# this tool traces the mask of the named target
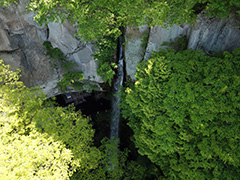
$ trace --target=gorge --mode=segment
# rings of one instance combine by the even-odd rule
[[[35,146],[32,154],[44,149],[45,143],[51,149],[48,151],[60,165],[61,173],[54,170],[57,175],[49,173],[46,177],[58,179],[153,179],[215,179],[229,177],[233,179],[239,176],[239,109],[239,91],[240,85],[239,70],[240,24],[239,12],[240,4],[225,0],[217,5],[211,0],[206,3],[191,1],[191,3],[167,1],[146,1],[142,0],[130,1],[55,1],[21,0],[6,7],[2,2],[12,2],[12,0],[5,0],[0,3],[0,57],[11,70],[21,69],[20,79],[26,86],[16,85],[16,90],[6,82],[8,78],[15,83],[14,78],[10,73],[0,60],[0,104],[0,121],[1,131],[0,146],[9,141],[18,144],[26,139],[30,139],[26,147],[31,150],[31,140]],[[51,169],[53,163],[39,159],[33,163],[32,177],[41,177],[41,170]],[[8,160],[16,159],[0,158],[0,168]],[[22,176],[16,169],[14,177]],[[211,8],[223,7],[215,10],[209,15]],[[8,141],[3,138],[13,134]],[[6,156],[11,155],[6,149]],[[225,9],[230,6],[231,12]],[[15,131],[17,139],[13,139]],[[116,145],[116,139],[121,142]],[[37,140],[39,136],[44,140]],[[20,152],[24,151],[21,146]],[[18,155],[14,150],[17,159]]]

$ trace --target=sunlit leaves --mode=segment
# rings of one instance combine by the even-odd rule
[[[4,65],[2,59],[0,62],[0,146],[0,174],[3,179],[68,179],[77,170],[87,170],[96,168],[99,155],[98,149],[92,146],[94,131],[89,123],[89,119],[85,118],[80,112],[76,112],[72,106],[67,108],[55,107],[53,102],[46,100],[47,98],[38,87],[29,88],[25,87],[22,82],[18,81],[19,77],[18,75],[19,71],[13,72],[9,70],[9,66]]]
[[[98,61],[98,67],[97,72],[102,78],[104,82],[108,82],[110,86],[113,78],[115,74],[115,71],[113,71],[117,68],[117,64],[113,62],[117,45],[116,41],[113,41],[114,37],[112,36],[107,36],[102,39],[99,39],[99,40],[96,44],[98,48],[98,50],[94,52],[93,57],[94,55],[95,60]]]
[[[134,86],[130,86],[126,91],[122,105],[124,116],[129,118],[129,126],[133,129],[134,133],[135,143],[138,148],[140,153],[148,156],[151,161],[159,165],[167,177],[171,177],[183,179],[201,179],[204,177],[208,179],[218,178],[219,179],[224,179],[228,178],[233,179],[239,176],[240,148],[236,141],[239,141],[240,119],[240,98],[239,93],[240,87],[239,72],[240,68],[239,55],[240,49],[235,49],[233,53],[223,52],[223,58],[212,57],[206,56],[203,52],[191,50],[176,52],[174,50],[160,51],[153,54],[152,58],[139,64]]]
[[[16,0],[1,0],[0,2],[0,6],[8,6],[12,3],[16,3]]]
[[[60,142],[55,141],[51,138],[44,134],[33,132],[28,136],[15,134],[5,136],[1,132],[0,145],[0,170],[1,178],[6,180],[15,179],[44,179],[48,178],[55,179],[67,179],[73,173],[69,171],[69,165],[71,164],[72,154],[70,150],[65,148],[65,146]]]

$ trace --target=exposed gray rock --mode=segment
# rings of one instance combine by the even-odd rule
[[[54,47],[58,47],[64,54],[66,54],[70,52],[73,52],[78,46],[79,43],[80,45],[80,42],[73,38],[73,35],[76,33],[65,24],[55,23],[53,22],[48,24],[49,30],[49,36],[48,40],[51,42]]]
[[[136,27],[132,26],[133,27],[128,27],[126,28],[125,37],[126,42],[125,47],[125,53],[126,65],[126,69],[127,75],[129,75],[131,79],[134,79],[135,77],[135,73],[137,69],[136,67],[139,63],[142,59],[143,61],[146,46],[148,41],[149,31],[149,27],[147,26]]]
[[[158,51],[160,48],[165,50],[166,46],[162,46],[163,42],[168,42],[175,39],[181,35],[187,36],[188,42],[188,49],[204,50],[207,54],[212,55],[217,52],[222,51],[230,51],[230,52],[236,48],[240,47],[240,18],[236,16],[232,15],[228,18],[211,18],[207,17],[203,14],[200,14],[197,22],[193,26],[187,25],[174,26],[167,28],[163,28],[159,26],[151,27],[148,41],[146,50],[140,48],[141,44],[139,36],[136,36],[137,38],[129,36],[126,40],[127,42],[125,52],[127,70],[127,74],[133,79],[135,79],[135,73],[137,64],[143,59],[142,55],[144,54],[144,60],[147,60],[151,57],[152,51]],[[139,30],[135,28],[131,32],[131,34],[139,34]],[[130,32],[127,28],[127,36]]]
[[[83,75],[85,79],[87,79],[98,82],[102,83],[103,82],[100,76],[97,75],[97,63],[94,59],[92,55],[94,50],[95,50],[93,44],[89,43],[81,42],[78,37],[73,38],[74,34],[76,33],[76,29],[65,23],[64,24],[56,23],[49,23],[48,28],[49,26],[49,40],[52,44],[55,47],[59,48],[65,55],[69,56],[69,60],[70,60],[77,63],[79,67],[75,67],[75,70],[83,71]]]
[[[58,48],[73,61],[79,66],[74,67],[74,70],[83,71],[85,79],[100,83],[104,81],[97,75],[97,64],[92,55],[95,50],[94,45],[90,43],[80,42],[78,37],[73,37],[77,29],[66,23],[62,24],[56,23],[50,23],[47,28],[36,23],[33,19],[34,15],[32,12],[26,13],[25,8],[28,0],[20,0],[18,6],[14,4],[8,7],[0,7],[0,59],[4,59],[6,63],[11,65],[12,69],[21,68],[22,72],[21,80],[28,86],[33,86],[38,85],[44,89],[48,96],[53,96],[60,93],[56,87],[58,81],[58,77],[63,73],[62,69],[52,69],[49,64],[51,60],[45,55],[46,51],[42,43],[47,40],[51,42],[53,46]],[[208,18],[203,14],[201,14],[197,23],[191,26],[187,25],[174,26],[167,29],[159,26],[148,28],[147,26],[135,27],[127,27],[126,32],[125,56],[126,62],[126,70],[131,79],[135,79],[136,66],[142,60],[146,60],[150,58],[153,51],[157,51],[161,48],[167,48],[161,45],[163,42],[173,40],[181,35],[187,35],[188,39],[188,48],[201,49],[211,55],[219,51],[225,50],[230,51],[240,46],[240,20],[232,15],[228,18],[223,19],[217,18]]]
[[[212,55],[217,52],[222,51],[231,51],[238,47],[240,47],[240,22],[236,16],[235,18],[233,14],[228,18],[208,18],[203,14],[199,16],[199,19],[197,23],[193,25],[190,33],[188,45],[189,50],[190,48],[198,50],[204,50],[207,54]]]
[[[37,23],[33,21],[34,13],[26,13],[25,9],[27,0],[21,0],[18,5],[13,4],[8,7],[0,7],[0,37],[4,39],[5,42],[1,41],[0,48],[0,59],[3,59],[6,64],[10,64],[12,70],[19,68],[21,69],[21,77],[20,79],[24,82],[26,86],[31,87],[37,85],[46,89],[47,96],[53,96],[59,93],[57,89],[57,92],[55,87],[56,87],[58,80],[58,73],[51,68],[49,63],[50,59],[45,55],[46,53],[45,47],[41,44],[47,39],[47,31],[46,27],[38,25]]]
[[[172,39],[173,40],[181,35],[186,35],[189,31],[189,25],[183,25],[179,26],[174,26],[170,28],[163,28],[159,26],[153,27],[150,28],[150,32],[148,26],[134,27],[127,27],[126,32],[126,46],[125,50],[126,66],[126,70],[127,74],[132,78],[130,79],[135,79],[135,77],[136,67],[141,60],[146,60],[150,58],[152,51],[157,51],[161,48],[167,48],[163,46],[160,46],[164,43],[162,42],[168,42]]]
[[[164,49],[168,47],[164,46],[161,45],[165,42],[170,42],[170,40],[174,40],[175,39],[181,35],[186,35],[187,37],[190,27],[189,25],[182,25],[178,26],[174,25],[174,26],[168,28],[164,28],[160,26],[152,27],[151,27],[148,44],[147,43],[147,47],[144,59],[145,60],[149,59],[151,57],[152,51],[157,51],[161,48],[162,49]]]
[[[49,97],[54,96],[60,93],[56,86],[63,72],[59,65],[57,69],[53,69],[50,65],[51,59],[46,55],[46,51],[43,42],[47,40],[51,42],[53,46],[58,48],[73,61],[79,65],[73,69],[83,71],[85,79],[100,83],[104,81],[97,75],[97,64],[92,56],[94,49],[94,45],[80,42],[77,38],[72,38],[76,31],[76,29],[67,24],[50,23],[48,27],[37,24],[33,19],[34,15],[32,12],[26,14],[26,7],[28,0],[21,0],[17,5],[13,4],[8,7],[0,7],[0,59],[4,60],[6,64],[10,64],[12,70],[19,68],[21,69],[21,80],[29,87],[37,85],[41,87]]]
[[[5,63],[10,65],[10,69],[13,70],[19,69],[21,66],[21,60],[24,59],[24,55],[21,50],[17,50],[11,53],[1,52],[0,53],[0,59],[3,59]]]
[[[7,32],[7,30],[4,30],[4,29],[1,24],[0,22],[0,43],[1,41],[0,47],[0,51],[12,51],[17,49],[19,47],[14,44],[16,43],[12,43],[10,42],[11,40]],[[14,47],[11,47],[12,46]]]

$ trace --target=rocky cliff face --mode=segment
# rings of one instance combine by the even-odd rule
[[[10,64],[13,69],[20,68],[22,72],[21,80],[28,86],[32,86],[39,85],[45,92],[49,96],[54,96],[61,93],[56,87],[59,80],[58,75],[63,73],[62,69],[57,70],[52,68],[49,63],[52,60],[46,55],[46,50],[42,43],[45,41],[50,41],[54,47],[58,48],[73,61],[78,65],[75,69],[83,72],[86,79],[99,83],[103,82],[101,78],[97,75],[97,64],[92,55],[96,48],[90,43],[80,42],[77,37],[73,38],[76,29],[68,24],[50,23],[47,27],[38,25],[33,19],[34,13],[26,13],[25,8],[28,0],[21,0],[18,5],[14,4],[6,8],[0,6],[0,59],[4,60],[6,64]],[[163,42],[173,40],[181,35],[186,35],[188,42],[188,48],[203,50],[210,55],[223,50],[231,51],[235,48],[240,47],[240,22],[239,17],[232,16],[224,19],[214,18],[208,18],[203,14],[201,14],[196,24],[192,25],[183,25],[170,27],[167,29],[159,26],[150,28],[146,26],[136,27],[127,27],[125,36],[126,40],[125,48],[126,68],[127,75],[132,79],[135,79],[136,66],[140,61],[150,59],[152,51],[156,51],[160,48],[166,48],[166,46],[162,46]]]
[[[192,25],[184,25],[169,27],[168,29],[157,26],[158,27],[151,27],[149,31],[147,27],[133,28],[128,27],[126,30],[126,47],[125,51],[126,65],[126,70],[131,79],[135,79],[136,66],[140,61],[150,59],[152,51],[158,51],[161,47],[163,50],[167,46],[162,46],[163,42],[169,42],[171,38],[173,40],[181,35],[183,35],[187,37],[188,44],[187,48],[189,49],[204,50],[208,55],[212,55],[220,51],[230,51],[230,52],[236,48],[240,47],[240,21],[239,17],[232,15],[228,18],[223,19],[217,18],[209,18],[202,14],[201,14],[196,24]],[[144,36],[149,38],[143,40]]]
[[[28,87],[37,85],[41,87],[49,97],[61,93],[56,87],[59,79],[57,73],[61,75],[63,70],[58,68],[58,72],[50,66],[51,59],[45,55],[46,51],[43,45],[43,41],[50,41],[53,46],[58,48],[65,54],[69,56],[69,60],[75,61],[78,65],[75,70],[83,71],[85,78],[96,82],[101,83],[102,79],[98,76],[96,71],[97,65],[92,56],[91,56],[94,50],[94,45],[80,42],[77,38],[73,38],[76,29],[66,24],[50,23],[47,27],[38,25],[33,19],[34,15],[33,13],[26,13],[25,8],[28,0],[21,0],[18,5],[14,4],[6,8],[4,7],[0,7],[0,59],[4,60],[6,64],[10,64],[13,70],[19,68],[22,70],[21,75],[22,75],[21,79]]]
[[[229,18],[209,18],[202,14],[199,18],[198,22],[192,26],[191,25],[190,31],[188,35],[188,48],[190,48],[200,50],[204,50],[207,54],[212,55],[217,52],[222,51],[232,51],[236,48],[240,47],[240,17],[232,14]]]

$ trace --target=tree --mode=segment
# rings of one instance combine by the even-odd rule
[[[128,161],[127,159],[128,151],[126,148],[124,151],[120,151],[119,146],[118,148],[119,142],[120,141],[113,138],[109,139],[107,138],[103,138],[101,142],[102,144],[99,148],[99,149],[101,153],[100,157],[101,157],[96,168],[89,171],[83,171],[76,173],[72,176],[72,180],[77,180],[81,179],[88,180],[98,179],[105,180],[109,179],[114,180],[124,179],[125,180],[141,180],[146,179],[150,177],[152,177],[156,178],[158,174],[158,173],[154,167],[154,166],[149,165],[148,167],[144,166],[143,164],[136,161]]]
[[[167,3],[164,1],[155,1],[135,0],[131,1],[125,0],[120,1],[108,0],[97,0],[87,1],[89,0],[74,1],[56,0],[46,1],[32,0],[29,5],[28,9],[32,10],[36,13],[35,20],[41,24],[47,23],[53,21],[61,22],[68,21],[75,25],[78,29],[77,35],[87,41],[94,40],[98,40],[106,36],[112,35],[116,38],[121,34],[119,27],[123,26],[134,25],[141,25],[147,23],[150,25],[155,25],[157,24],[162,25],[166,22],[172,23],[173,21],[179,23],[188,22],[190,13],[189,9],[190,7],[185,7],[186,11],[181,11],[180,9],[187,5],[183,3],[178,3],[182,7],[176,6],[172,6],[175,4],[173,2]],[[171,15],[175,14],[175,16]]]
[[[0,172],[1,178],[8,180],[13,179],[71,179],[118,179],[122,178],[127,179],[142,179],[147,176],[147,169],[141,165],[134,161],[130,162],[127,161],[127,151],[120,151],[115,140],[102,139],[102,145],[98,148],[92,145],[94,131],[89,123],[89,118],[83,116],[80,111],[75,112],[73,105],[65,108],[55,106],[53,102],[46,99],[47,98],[38,87],[28,88],[19,80],[19,76],[20,70],[10,71],[8,66],[3,64],[3,60],[0,60]]]
[[[211,0],[190,0],[184,1],[162,0],[155,0],[151,1],[143,0],[131,0],[133,1],[125,0],[118,1],[112,0],[90,0],[92,1],[85,0],[77,1],[73,0],[69,1],[61,0],[51,0],[47,1],[35,0],[31,0],[28,9],[33,11],[38,14],[34,17],[40,24],[47,23],[52,21],[63,22],[67,20],[73,24],[75,24],[78,29],[77,35],[83,38],[87,41],[100,39],[104,36],[112,35],[118,37],[121,33],[119,29],[121,26],[125,27],[131,25],[138,25],[148,24],[149,26],[160,25],[165,25],[189,23],[193,23],[196,18],[195,9],[201,6],[203,10],[207,10],[209,15],[212,16],[227,17],[232,10],[238,11],[240,7],[240,2],[237,0],[223,0],[219,1]]]
[[[240,75],[239,77],[240,63],[239,59],[240,53],[240,49],[236,49],[232,54],[228,52],[224,52],[222,58],[206,56],[203,52],[199,51],[189,50],[177,52],[174,50],[161,51],[153,53],[153,57],[139,64],[135,84],[130,86],[126,90],[125,98],[121,106],[124,117],[129,119],[129,126],[134,130],[134,141],[141,155],[147,155],[150,160],[160,166],[165,176],[169,179],[239,179],[240,149],[239,141],[240,127]]]
[[[69,169],[72,162],[72,154],[71,150],[67,149],[61,142],[56,141],[51,138],[47,137],[47,135],[35,132],[32,132],[28,135],[10,134],[12,135],[6,134],[1,132],[0,145],[1,156],[0,157],[0,170],[1,178],[6,180],[15,179],[51,179],[68,179],[72,173]],[[1,117],[1,121],[3,120]]]
[[[92,146],[94,131],[89,123],[89,119],[82,116],[80,112],[75,112],[73,107],[64,108],[60,107],[55,107],[52,101],[48,101],[40,89],[36,87],[30,88],[25,87],[23,83],[19,79],[19,75],[20,69],[14,72],[9,70],[9,66],[4,65],[2,59],[0,62],[0,148],[1,152],[0,157],[0,173],[2,178],[7,179],[68,179],[77,170],[94,169],[97,165],[98,157],[100,153],[98,149]]]

